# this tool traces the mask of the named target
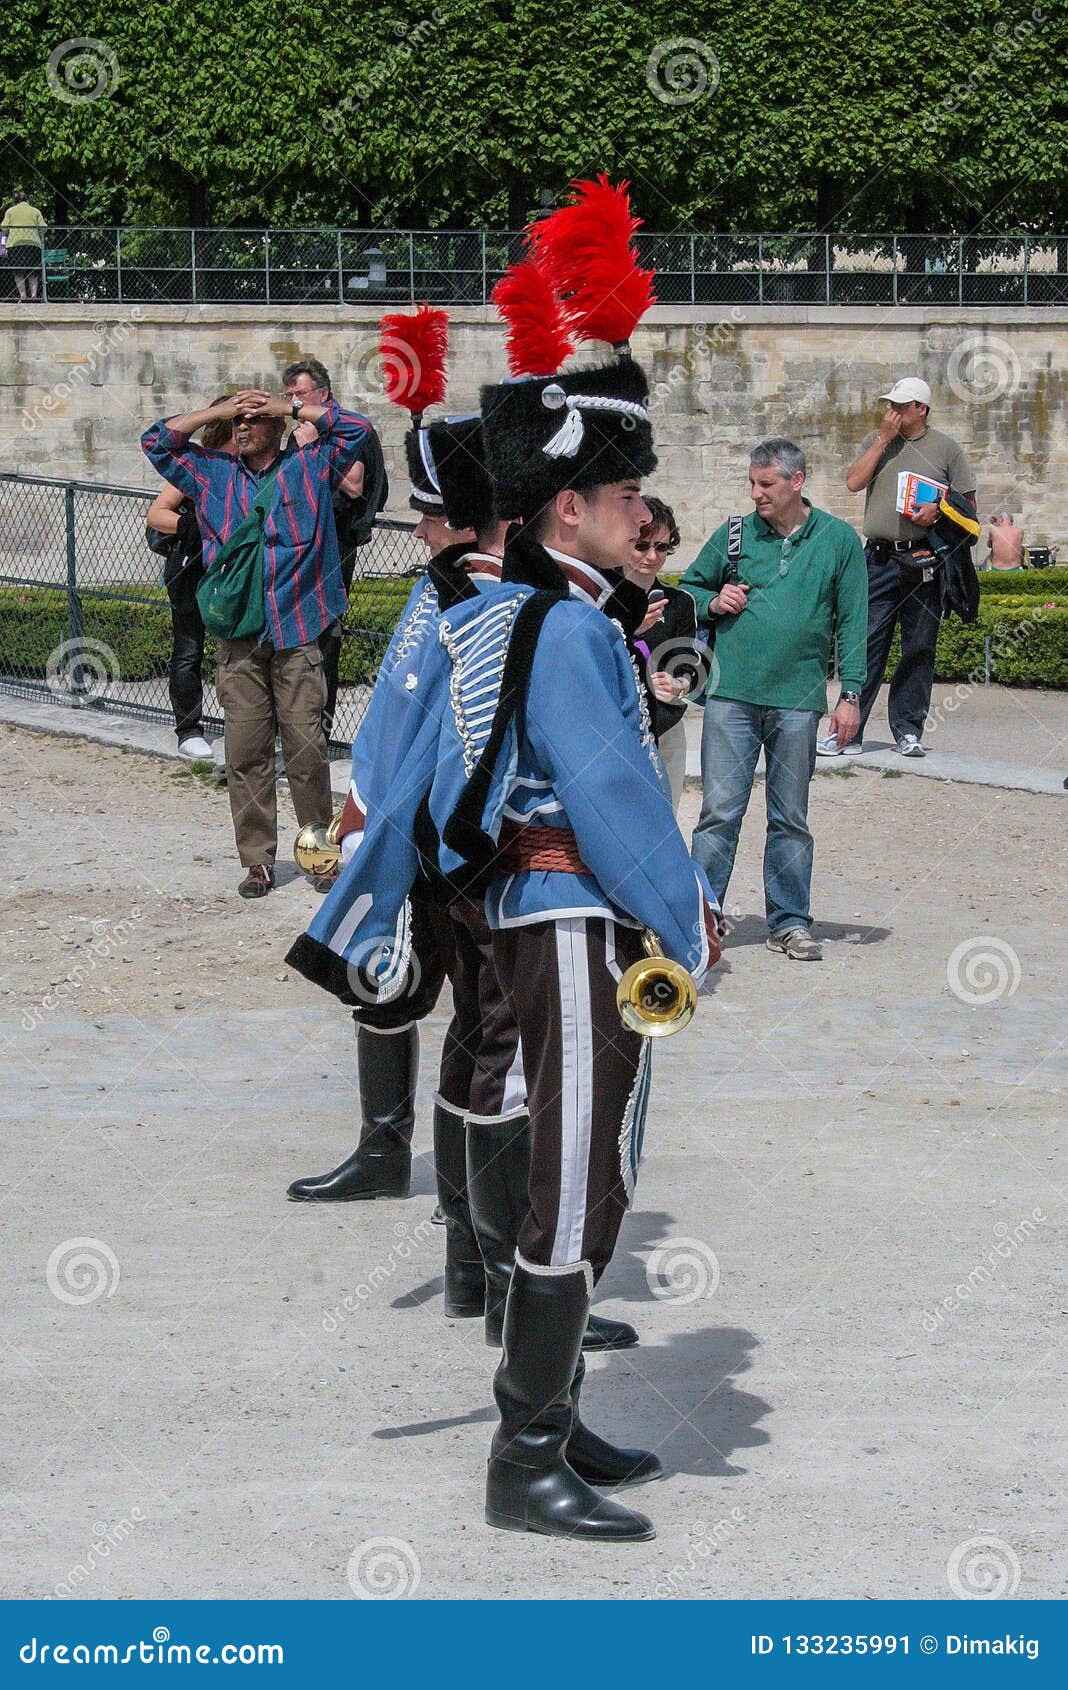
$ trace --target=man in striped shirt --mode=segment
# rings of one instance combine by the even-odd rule
[[[275,477],[264,529],[265,625],[259,637],[219,642],[215,685],[224,711],[228,787],[238,852],[247,873],[238,890],[246,898],[265,896],[272,888],[278,840],[274,743],[276,724],[299,825],[328,823],[332,807],[328,758],[321,720],[326,691],[319,637],[346,609],[331,493],[355,463],[371,431],[368,419],[328,404],[301,403],[250,389],[219,405],[155,423],[142,436],[142,449],[162,476],[194,501],[206,568],[249,512],[265,477]],[[189,438],[196,429],[222,419],[233,419],[237,456],[206,449]],[[316,433],[311,441],[282,456],[281,443],[287,417],[314,425]]]

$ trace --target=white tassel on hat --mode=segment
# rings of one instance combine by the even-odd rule
[[[609,397],[577,394],[567,396],[561,387],[554,383],[544,389],[541,396],[543,405],[551,409],[567,408],[567,415],[562,425],[542,448],[543,454],[552,458],[575,457],[584,438],[585,430],[581,414],[581,408],[611,412],[626,419],[649,420],[648,411],[642,406],[633,402]]]

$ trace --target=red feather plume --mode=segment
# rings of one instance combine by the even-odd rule
[[[418,416],[431,405],[444,401],[447,386],[446,363],[448,344],[448,312],[423,304],[413,313],[388,313],[380,319],[379,349],[384,393],[388,400]]]
[[[548,274],[535,258],[527,258],[511,267],[492,290],[491,298],[507,325],[506,345],[509,368],[513,376],[541,376],[555,374],[574,348],[568,332],[569,318],[554,290]]]
[[[532,250],[540,258],[572,317],[574,338],[581,340],[598,339],[616,345],[628,340],[640,319],[655,301],[654,272],[640,268],[632,239],[642,220],[632,212],[627,182],[613,188],[603,173],[595,179],[572,183],[573,201],[527,231]]]

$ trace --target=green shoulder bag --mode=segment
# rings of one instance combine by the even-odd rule
[[[217,636],[231,640],[260,636],[265,620],[264,568],[265,522],[278,472],[277,468],[261,485],[249,513],[223,544],[196,590],[197,601],[206,629]]]

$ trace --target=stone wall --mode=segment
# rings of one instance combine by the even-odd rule
[[[650,373],[660,468],[651,486],[675,506],[683,530],[685,559],[729,511],[747,508],[747,449],[760,438],[783,433],[804,446],[810,461],[809,495],[818,503],[859,524],[863,503],[844,489],[842,471],[879,413],[878,396],[895,376],[921,373],[934,389],[934,422],[961,440],[976,466],[982,516],[1002,507],[1023,514],[1029,541],[1068,540],[1068,445],[1066,353],[1067,310],[842,309],[810,307],[660,308],[656,309],[635,338],[635,351]],[[241,386],[275,387],[285,362],[312,353],[328,364],[341,402],[369,412],[383,436],[393,487],[390,514],[403,514],[402,417],[382,400],[378,384],[376,314],[343,308],[101,307],[0,306],[0,469],[151,487],[156,478],[138,449],[138,435],[149,422]],[[474,405],[480,383],[498,377],[503,365],[501,330],[490,310],[466,308],[453,313],[449,404],[456,410]]]

